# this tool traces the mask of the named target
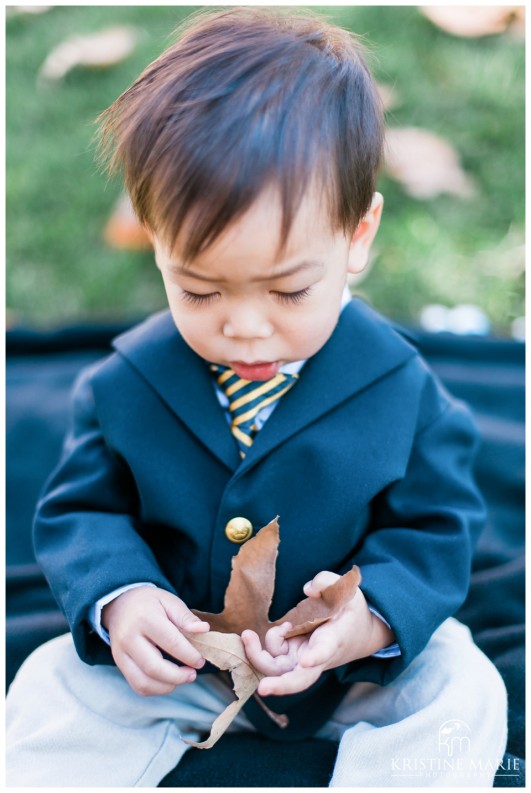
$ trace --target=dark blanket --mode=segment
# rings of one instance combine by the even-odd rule
[[[524,348],[521,343],[491,339],[437,335],[407,331],[452,393],[468,402],[473,411],[483,441],[477,464],[477,476],[489,508],[489,521],[477,547],[469,599],[456,616],[471,628],[476,642],[497,666],[506,684],[509,698],[509,738],[507,750],[510,770],[499,772],[494,786],[524,786],[524,379]],[[79,369],[108,352],[110,339],[125,328],[121,326],[68,328],[49,334],[14,329],[7,334],[7,637],[6,669],[8,686],[24,658],[41,643],[68,629],[36,564],[31,545],[31,523],[35,504],[44,480],[57,460],[68,419],[69,389]],[[328,783],[336,751],[334,744],[313,739],[297,744],[278,744],[254,735],[227,735],[208,753],[192,749],[160,785],[170,787],[324,786]]]

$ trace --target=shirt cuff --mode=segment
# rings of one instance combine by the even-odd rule
[[[396,657],[401,655],[401,650],[398,643],[395,642],[377,652],[372,655],[372,657],[379,658],[387,658]],[[379,612],[379,611],[369,604],[367,604],[370,611],[383,622],[390,629],[392,628],[385,619]]]
[[[114,590],[101,598],[91,607],[88,616],[88,620],[94,630],[106,644],[110,646],[110,640],[108,632],[103,626],[101,622],[101,616],[103,607],[121,594],[128,590],[142,586],[156,587],[154,583],[148,582],[139,582],[123,586]]]

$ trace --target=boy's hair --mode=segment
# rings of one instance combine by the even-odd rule
[[[383,145],[383,125],[380,101],[358,40],[350,33],[309,12],[295,9],[231,7],[220,10],[195,13],[181,26],[179,39],[146,68],[137,80],[99,117],[102,157],[111,172],[121,167],[137,215],[172,249],[179,233],[182,259],[188,262],[217,238],[229,224],[247,211],[266,187],[279,187],[282,209],[280,252],[284,248],[300,201],[308,186],[324,191],[331,227],[351,234],[370,207]]]

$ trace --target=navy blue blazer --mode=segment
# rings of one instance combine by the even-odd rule
[[[368,657],[327,672],[308,690],[292,696],[267,698],[270,708],[289,715],[290,727],[281,731],[252,700],[245,709],[253,724],[274,739],[297,739],[313,733],[325,721],[354,681],[373,681],[383,685],[396,677],[424,647],[434,630],[462,604],[467,593],[473,548],[484,519],[484,506],[471,472],[478,438],[466,407],[450,397],[415,349],[388,322],[357,298],[344,309],[329,342],[306,363],[297,386],[284,396],[242,462],[216,394],[208,367],[182,340],[168,311],[158,314],[115,340],[113,354],[81,375],[74,390],[72,423],[59,465],[47,483],[36,513],[34,539],[37,558],[71,627],[78,654],[88,664],[113,663],[109,649],[90,627],[86,616],[96,600],[119,586],[146,580],[179,595],[190,608],[220,612],[233,558],[239,547],[226,538],[223,527],[234,516],[246,516],[257,530],[279,514],[281,539],[271,620],[280,617],[303,597],[302,585],[323,569],[344,573],[355,563],[361,568],[363,593],[391,624],[403,654],[391,659]]]

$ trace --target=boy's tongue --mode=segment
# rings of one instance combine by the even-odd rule
[[[273,378],[278,372],[281,364],[278,362],[266,363],[259,363],[247,364],[240,362],[232,362],[231,367],[234,371],[241,379],[263,381]]]

